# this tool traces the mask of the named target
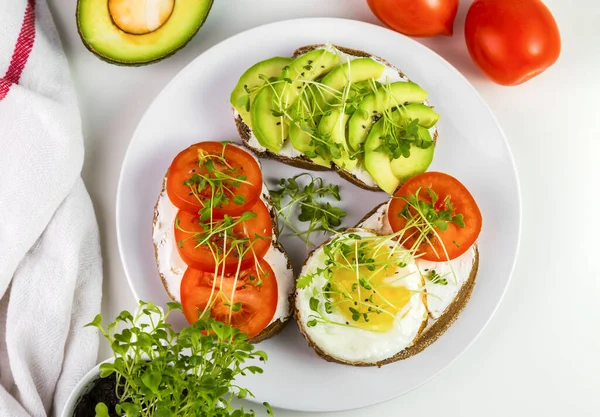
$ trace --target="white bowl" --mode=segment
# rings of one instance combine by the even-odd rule
[[[93,381],[99,377],[100,371],[100,364],[112,362],[115,358],[110,358],[93,367],[79,382],[75,387],[68,398],[62,412],[61,417],[72,417],[76,406],[80,398],[89,391],[90,386]]]

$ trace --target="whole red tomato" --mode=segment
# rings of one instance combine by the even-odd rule
[[[561,50],[561,41],[557,24],[548,8],[539,0],[476,0],[471,6],[467,14],[465,25],[465,36],[468,49],[473,60],[487,76],[498,84],[507,85],[518,85],[541,73],[557,61]]]
[[[453,25],[457,12],[458,4],[458,0],[368,0],[368,5],[379,20],[394,30],[410,36],[421,37],[440,35],[452,36],[453,32]]]

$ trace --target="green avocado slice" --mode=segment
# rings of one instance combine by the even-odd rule
[[[287,66],[283,68],[278,80],[262,90],[257,96],[251,106],[251,120],[254,133],[261,145],[274,152],[279,152],[288,136],[289,121],[296,116],[295,106],[301,94],[307,98],[299,102],[311,102],[310,85],[305,82],[319,78],[329,71],[339,63],[339,59],[337,55],[323,49],[317,49],[309,52],[295,59]],[[296,128],[294,133],[300,133]],[[271,101],[267,102],[267,95]],[[304,103],[308,105],[313,103]]]
[[[340,99],[340,95],[343,91],[346,85],[350,85],[369,80],[377,80],[383,73],[385,66],[370,58],[358,58],[341,64],[330,71],[321,81],[323,85],[331,88],[322,88],[323,97],[319,96],[323,104],[330,105]],[[340,92],[337,94],[333,91]]]
[[[331,109],[328,113],[321,118],[318,128],[318,132],[324,139],[328,140],[332,143],[340,145],[341,156],[332,158],[332,161],[340,168],[350,171],[354,169],[358,162],[357,158],[351,159],[346,137],[346,125],[351,115],[346,114],[342,114],[340,109]]]
[[[111,16],[108,0],[78,0],[77,6],[76,17],[79,33],[85,46],[98,57],[111,63],[126,65],[139,65],[148,64],[166,58],[181,48],[195,35],[206,19],[214,0],[176,0],[173,4],[171,13],[163,24],[156,29],[147,33],[139,34],[130,33],[121,29],[115,22],[120,20]]]
[[[390,156],[379,148],[383,143],[382,138],[385,134],[385,119],[381,118],[373,126],[369,133],[364,146],[364,163],[367,170],[382,190],[392,194],[400,184],[416,175],[425,172],[431,163],[434,155],[434,144],[424,149],[411,143],[409,158],[402,157],[390,160]],[[391,121],[394,125],[409,124],[412,120],[419,119],[417,128],[419,137],[426,141],[433,141],[427,127],[433,127],[440,116],[428,106],[421,104],[409,104],[395,111],[390,114]]]
[[[417,175],[425,172],[430,165],[433,159],[435,147],[433,145],[427,148],[423,149],[416,146],[412,145],[410,149],[410,157],[406,158],[402,157],[394,159],[390,162],[392,171],[396,177],[402,183]],[[432,141],[431,135],[428,129],[419,125],[418,128],[418,134],[424,141]]]
[[[266,82],[260,76],[268,78],[275,77],[279,77],[283,68],[292,62],[292,58],[280,57],[274,57],[257,63],[244,72],[230,95],[230,102],[240,115],[245,123],[252,129],[250,113],[249,109],[252,102],[260,90],[260,87]]]
[[[288,135],[288,125],[285,121],[283,116],[277,116],[273,114],[272,106],[274,93],[272,86],[267,86],[260,91],[251,104],[250,112],[254,134],[256,138],[261,145],[275,153],[279,152],[284,142]]]
[[[357,109],[348,122],[348,141],[351,149],[356,151],[359,150],[360,145],[364,143],[374,122],[374,119],[383,113],[401,105],[409,103],[421,103],[426,100],[428,93],[415,83],[409,82],[397,82],[385,86],[374,92],[368,95],[362,100]]]
[[[294,59],[290,65],[283,69],[279,77],[280,82],[275,85],[275,93],[274,104],[276,109],[283,111],[292,108],[297,100],[304,91],[307,86],[306,82],[315,80],[331,71],[331,69],[339,64],[339,59],[338,55],[323,49],[315,49]]]

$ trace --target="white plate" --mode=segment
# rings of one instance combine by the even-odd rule
[[[440,136],[431,170],[439,170],[457,177],[467,186],[477,200],[484,218],[484,226],[479,240],[481,259],[478,278],[471,300],[458,320],[436,343],[415,357],[379,368],[360,368],[330,363],[319,358],[307,345],[292,322],[282,333],[260,345],[269,355],[264,374],[244,378],[244,384],[254,392],[257,402],[268,401],[276,407],[308,411],[339,411],[367,406],[391,399],[417,387],[433,377],[450,363],[473,342],[496,310],[510,279],[518,247],[521,219],[519,186],[511,152],[496,119],[471,84],[452,66],[433,52],[415,41],[384,28],[356,21],[325,18],[314,18],[280,22],[259,27],[229,38],[199,56],[178,74],[153,102],[140,122],[128,149],[121,172],[117,202],[117,224],[119,247],[126,274],[135,297],[165,304],[168,300],[156,271],[151,234],[153,208],[161,186],[161,180],[173,157],[181,150],[193,143],[206,140],[238,140],[228,98],[240,75],[252,64],[275,55],[290,56],[298,46],[328,42],[373,53],[396,65],[430,93],[430,101],[441,115],[439,124]],[[331,173],[324,173],[323,178],[340,184],[348,216],[346,225],[352,225],[375,205],[386,198],[384,194],[361,190]],[[273,161],[264,161],[264,177],[272,178],[288,177],[300,171]],[[297,266],[305,256],[303,245],[296,240],[285,239]]]

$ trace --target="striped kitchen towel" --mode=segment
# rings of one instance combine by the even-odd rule
[[[60,413],[67,396],[78,381],[97,361],[98,335],[93,329],[83,327],[100,309],[102,268],[97,224],[90,199],[80,176],[83,162],[83,141],[77,103],[66,60],[48,8],[44,0],[0,0],[0,417],[43,416]]]

